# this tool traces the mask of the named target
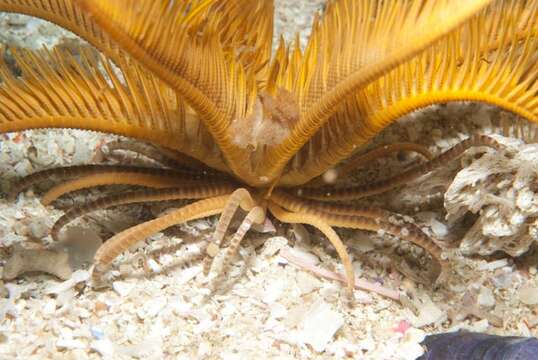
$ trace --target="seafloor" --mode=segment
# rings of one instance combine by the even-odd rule
[[[533,185],[538,153],[534,129],[511,115],[475,103],[433,107],[390,126],[376,140],[377,145],[407,140],[423,144],[437,154],[473,133],[501,134],[498,139],[509,146],[509,155],[488,150],[481,158],[472,153],[427,177],[367,202],[412,216],[422,228],[444,244],[451,266],[451,275],[439,289],[418,283],[422,269],[430,267],[422,251],[380,234],[344,230],[340,233],[351,251],[357,276],[390,290],[395,299],[357,289],[353,305],[347,301],[343,284],[320,276],[343,272],[334,252],[317,232],[303,227],[280,226],[271,234],[252,233],[245,241],[225,283],[221,285],[216,294],[208,298],[207,278],[201,273],[200,256],[214,228],[215,218],[192,222],[153,236],[120,257],[111,270],[112,288],[96,291],[84,285],[89,273],[81,269],[65,282],[45,274],[24,275],[13,281],[0,283],[0,359],[170,358],[185,359],[320,358],[412,359],[424,352],[419,343],[427,334],[464,328],[488,333],[533,336],[538,334],[538,287],[535,249],[538,204]],[[14,179],[37,170],[62,165],[117,160],[103,154],[103,144],[114,137],[79,131],[57,130],[0,135],[0,184],[4,194],[0,201],[0,270],[20,243],[31,249],[51,242],[47,231],[66,206],[89,195],[67,197],[54,208],[40,205],[40,189],[28,190],[12,203],[4,197]],[[76,46],[80,41],[51,25],[22,16],[0,15],[0,42],[14,46]],[[162,206],[126,206],[87,216],[76,224],[75,235],[89,240],[109,235],[164,211]],[[290,38],[296,30],[306,31],[313,12],[321,8],[321,0],[281,0],[277,2],[276,30]],[[358,182],[397,173],[416,158],[406,156],[379,161],[355,174]]]

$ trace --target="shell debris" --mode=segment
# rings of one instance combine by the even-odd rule
[[[322,352],[333,337],[343,324],[344,322],[344,318],[342,314],[333,310],[330,305],[322,301],[313,304],[305,316],[300,326],[300,337],[301,341],[312,346],[315,351]]]

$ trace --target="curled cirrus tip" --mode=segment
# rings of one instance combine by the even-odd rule
[[[422,343],[426,350],[419,360],[504,360],[510,359],[527,360],[533,360],[538,359],[538,339],[532,337],[500,336],[479,333],[459,331],[460,332],[443,333],[428,336]]]

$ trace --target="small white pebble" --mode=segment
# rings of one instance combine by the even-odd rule
[[[132,290],[135,286],[135,284],[133,283],[122,281],[114,281],[112,284],[112,289],[122,297],[124,297],[128,295]]]
[[[49,228],[44,219],[40,219],[38,218],[31,222],[29,226],[29,229],[32,236],[33,237],[37,239],[41,239],[47,236],[49,231]]]
[[[104,338],[104,332],[101,328],[93,326],[93,327],[90,328],[90,331],[92,335],[95,339],[100,340]]]
[[[191,314],[192,310],[192,305],[189,303],[179,300],[177,301],[172,301],[170,305],[174,313],[178,315],[179,316],[187,316]]]
[[[513,225],[521,225],[525,223],[526,219],[526,217],[522,214],[518,212],[515,212],[510,218],[510,223]]]
[[[507,265],[508,263],[506,259],[499,259],[501,260],[497,260],[490,262],[483,263],[478,266],[478,270],[483,271],[491,271],[502,267]]]
[[[198,220],[191,222],[191,226],[195,227],[196,229],[200,231],[204,231],[210,229],[212,226],[212,224],[208,221],[204,219],[200,219],[202,220]]]
[[[484,332],[488,330],[489,326],[489,322],[487,319],[483,319],[481,320],[476,322],[472,324],[471,325],[469,329],[471,331],[480,332]]]
[[[287,249],[290,255],[301,260],[303,262],[308,265],[315,265],[319,264],[319,257],[314,254],[310,252],[305,249],[297,247],[293,247],[295,248],[291,248]]]
[[[367,338],[360,340],[357,344],[357,345],[360,350],[367,351],[367,352],[370,351],[374,350],[376,346],[375,342],[371,337],[367,337]]]
[[[328,303],[320,301],[312,306],[309,311],[305,316],[302,323],[300,333],[300,338],[303,342],[311,345],[316,352],[323,352],[337,331],[344,323],[344,317],[338,312],[334,311]]]
[[[418,343],[404,342],[406,343],[401,344],[398,351],[399,357],[397,358],[404,360],[414,360],[418,358],[422,355],[424,354],[424,348]]]
[[[203,269],[201,265],[197,265],[183,270],[176,278],[175,281],[176,285],[183,285],[187,283],[193,279],[199,274],[201,273]]]
[[[42,308],[42,313],[45,314],[49,315],[54,313],[56,310],[56,300],[54,299],[48,299],[45,303]]]
[[[334,184],[338,178],[338,172],[334,169],[330,169],[323,173],[322,178],[325,184]]]
[[[492,291],[489,288],[485,287],[481,287],[480,291],[477,298],[478,304],[484,307],[491,307],[495,305],[495,298]]]
[[[430,225],[433,232],[437,237],[444,237],[449,234],[448,233],[448,227],[444,224],[437,220],[432,218],[430,221]]]
[[[97,340],[91,343],[91,346],[90,344],[91,349],[97,352],[102,356],[106,358],[111,358],[114,354],[114,346],[112,342],[108,339],[104,338],[106,339]]]
[[[264,303],[269,304],[273,303],[279,299],[282,295],[285,288],[287,284],[287,282],[283,280],[276,280],[276,281],[269,283],[266,284],[262,299],[261,299]]]
[[[175,260],[173,256],[169,254],[162,254],[164,255],[160,256],[159,261],[163,266],[169,266],[173,264],[174,260]]]
[[[303,295],[311,292],[321,287],[322,286],[322,282],[320,280],[309,273],[302,271],[301,271],[297,273],[297,285],[300,291]]]
[[[74,339],[65,339],[61,338],[57,340],[56,345],[58,348],[63,349],[82,349],[86,348],[86,346],[82,341]]]
[[[24,219],[26,216],[22,211],[18,210],[14,213],[14,218],[18,220]]]
[[[516,204],[520,209],[525,210],[530,209],[532,206],[534,197],[534,193],[527,188],[525,189],[524,189],[519,192],[516,200]]]
[[[443,321],[447,317],[446,312],[437,306],[427,295],[423,295],[422,301],[417,301],[415,305],[419,312],[418,316],[414,316],[414,315],[408,308],[408,317],[410,322],[414,327],[418,328]]]
[[[287,314],[287,308],[283,305],[277,302],[275,302],[269,306],[270,312],[270,316],[275,319],[277,319],[284,318]]]
[[[200,358],[204,358],[210,355],[211,351],[212,348],[210,343],[206,341],[202,341],[199,345],[198,347],[197,356]]]
[[[148,267],[150,268],[153,273],[160,273],[162,269],[161,265],[156,262],[155,260],[150,258],[147,262]]]
[[[198,335],[204,333],[208,332],[210,329],[214,327],[215,322],[209,319],[203,319],[199,324],[194,327],[193,332],[193,333]]]
[[[534,305],[538,304],[538,288],[528,285],[524,285],[526,286],[521,287],[518,292],[519,298],[521,302],[527,305]]]
[[[270,238],[266,240],[262,250],[261,255],[269,257],[275,255],[279,250],[288,244],[288,240],[285,238],[281,236],[276,236]]]
[[[410,327],[412,328],[407,329],[403,338],[404,343],[405,342],[416,343],[420,343],[425,339],[426,335],[426,334],[423,330]]]
[[[156,316],[160,312],[164,309],[167,304],[167,301],[165,297],[157,297],[159,298],[152,299],[144,303],[143,307],[137,313],[141,319],[152,318]]]

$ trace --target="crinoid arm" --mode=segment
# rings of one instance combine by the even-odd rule
[[[94,260],[94,267],[92,277],[95,286],[101,285],[101,277],[106,269],[117,256],[134,244],[150,236],[171,226],[179,224],[188,221],[203,218],[221,213],[230,195],[224,195],[197,201],[156,219],[149,221],[143,223],[127,229],[115,235],[104,243],[97,251]]]
[[[288,210],[293,212],[308,213],[314,215],[318,213],[326,213],[342,215],[361,216],[376,219],[387,218],[392,215],[397,215],[385,210],[377,207],[352,205],[319,201],[292,195],[289,191],[285,191],[277,189],[271,194],[271,200],[280,206]]]
[[[235,142],[229,128],[233,120],[246,118],[252,111],[257,96],[258,78],[269,59],[272,34],[273,2],[236,0],[218,1],[190,1],[118,0],[113,2],[97,0],[79,0],[80,7],[91,14],[96,24],[133,57],[173,88],[198,114],[222,151],[231,169],[247,183],[260,184],[260,179],[252,174],[249,163],[243,160],[251,152]]]
[[[256,207],[256,203],[250,194],[248,190],[244,188],[241,188],[236,190],[231,194],[221,215],[218,222],[211,241],[206,250],[206,256],[203,262],[203,270],[205,275],[208,275],[212,265],[214,257],[218,254],[223,240],[232,220],[239,206],[245,210],[249,211]]]
[[[105,53],[109,57],[115,61],[121,59],[125,59],[129,56],[124,52],[95,24],[87,12],[82,11],[75,0],[0,0],[0,12],[10,12],[37,17],[54,23],[78,35]]]
[[[70,209],[54,223],[50,233],[53,239],[57,240],[62,228],[69,223],[79,217],[87,213],[120,205],[139,203],[186,199],[203,199],[227,194],[232,192],[234,188],[231,184],[222,183],[224,184],[204,185],[198,184],[179,188],[159,189],[147,189],[136,191],[132,191],[109,196],[102,197],[96,200],[88,202]]]
[[[538,122],[538,101],[536,96],[538,89],[538,63],[536,55],[538,48],[538,21],[538,0],[507,0],[496,1],[418,55],[401,64],[366,86],[354,92],[337,108],[332,116],[306,143],[289,163],[298,165],[283,174],[280,183],[287,185],[299,185],[335,166],[366,144],[387,126],[405,115],[432,105],[451,102],[480,102],[490,104],[519,115],[532,122]]]
[[[444,279],[449,270],[449,265],[442,255],[442,249],[436,244],[416,226],[410,226],[404,223],[399,224],[397,220],[392,222],[388,221],[386,222],[358,216],[333,215],[329,214],[322,216],[318,214],[318,216],[332,226],[372,231],[377,232],[381,231],[406,240],[411,242],[421,247],[429,253],[435,261],[439,264],[439,268],[432,272],[431,277],[431,281],[440,281],[437,279]]]
[[[138,141],[128,140],[116,140],[107,143],[105,146],[109,152],[113,153],[118,151],[131,152],[144,157],[169,168],[186,173],[199,174],[205,171],[212,171],[207,166],[195,159],[179,152],[173,150],[162,148],[158,148],[149,144],[145,144]]]
[[[217,273],[210,286],[213,290],[217,286],[222,278],[226,273],[239,248],[241,242],[253,224],[261,224],[264,222],[266,215],[266,210],[260,206],[254,206],[247,214],[234,234],[227,249],[223,259],[222,266],[219,272]]]
[[[231,121],[244,118],[251,113],[257,94],[257,85],[264,82],[272,49],[273,17],[273,1],[227,0],[141,1],[55,0],[0,0],[0,11],[17,12],[44,18],[70,30],[87,40],[120,68],[128,64],[136,65],[137,72],[147,72],[153,83],[143,86],[133,86],[130,90],[142,91],[148,97],[128,95],[121,98],[120,103],[129,100],[135,103],[135,116],[149,110],[166,109],[166,106],[149,106],[143,102],[154,98],[154,88],[172,94],[171,99],[182,103],[183,111],[178,111],[176,115],[191,117],[183,129],[167,129],[162,133],[151,123],[147,132],[132,125],[120,127],[112,122],[104,122],[100,116],[84,122],[75,119],[58,119],[33,122],[25,118],[7,129],[0,126],[0,132],[40,127],[80,127],[81,122],[86,124],[83,128],[137,137],[167,147],[179,150],[217,169],[222,168],[223,158],[227,160],[227,167],[247,183],[258,184],[262,182],[259,177],[253,176],[249,163],[244,161],[249,151],[235,144],[228,130]],[[212,140],[196,142],[207,146],[189,145],[179,139],[187,129],[196,130],[199,141],[203,136]],[[168,125],[182,125],[183,120],[177,119]],[[153,115],[140,117],[146,120],[160,118]],[[130,110],[132,106],[120,104],[120,108]],[[182,149],[177,149],[178,144],[187,145]],[[216,142],[220,151],[214,153]]]
[[[337,204],[331,204],[302,199],[280,192],[275,192],[272,199],[274,203],[284,207],[292,214],[297,213],[310,217],[329,226],[341,227],[378,232],[384,232],[411,242],[423,248],[437,261],[440,266],[440,272],[436,272],[432,277],[436,278],[440,274],[445,275],[448,270],[448,265],[441,255],[442,249],[417,226],[402,218],[399,214],[395,214],[381,209],[368,207],[359,207],[351,205]]]
[[[0,132],[7,132],[41,128],[72,128],[97,131],[121,135],[147,141],[168,148],[178,150],[217,169],[222,169],[222,157],[215,147],[211,136],[199,120],[177,95],[174,91],[160,83],[157,78],[138,65],[120,60],[116,71],[106,59],[93,56],[89,51],[83,49],[80,59],[65,50],[42,51],[18,50],[14,52],[16,63],[22,72],[22,76],[15,76],[4,62],[0,62]]]
[[[202,185],[208,181],[185,176],[184,174],[175,172],[171,170],[141,167],[137,168],[120,167],[115,169],[108,169],[63,182],[51,188],[43,195],[42,200],[43,205],[48,205],[64,194],[83,189],[106,185],[127,185],[140,186],[152,188],[171,188],[183,185],[191,185],[198,184]]]
[[[286,223],[298,223],[311,225],[323,233],[334,247],[343,264],[345,271],[348,291],[351,295],[353,292],[355,281],[355,277],[352,263],[348,251],[338,235],[330,225],[322,219],[316,215],[296,212],[290,212],[282,208],[274,202],[269,202],[268,208],[272,215],[280,221]]]
[[[489,136],[481,135],[473,135],[469,139],[465,140],[431,160],[410,169],[393,177],[364,185],[336,189],[332,188],[306,188],[300,190],[301,196],[312,199],[329,201],[358,199],[364,197],[370,196],[388,191],[418,178],[451,161],[459,157],[467,150],[472,147],[479,146],[485,146],[500,150],[503,146]]]
[[[349,159],[346,163],[335,170],[338,178],[344,178],[350,173],[375,160],[381,158],[386,157],[392,154],[399,153],[404,151],[415,152],[428,160],[432,160],[433,156],[426,146],[424,146],[416,143],[403,142],[399,143],[394,143],[386,145],[381,145],[370,150],[364,153],[358,154]],[[309,182],[306,186],[310,187],[323,185],[324,180],[321,177]]]
[[[385,157],[391,154],[398,153],[404,151],[416,152],[429,161],[434,157],[429,150],[425,146],[415,143],[409,143],[404,142],[400,143],[394,143],[380,146],[369,151],[364,154],[353,156],[345,165],[338,169],[338,176],[346,176],[351,172],[369,163],[378,158]]]
[[[188,175],[169,169],[156,168],[132,166],[112,165],[78,165],[80,166],[64,167],[49,169],[37,172],[21,179],[14,185],[9,198],[14,199],[18,193],[27,188],[40,182],[49,180],[54,177],[58,176],[63,177],[73,177],[74,179],[66,181],[55,186],[44,195],[42,201],[43,205],[48,205],[59,197],[66,193],[82,189],[103,185],[132,185],[143,186],[153,188],[167,188],[196,183],[201,184],[209,182],[215,183],[217,179],[206,176],[204,181],[200,176]]]
[[[290,60],[292,64],[299,63],[297,67],[290,65],[289,72],[281,71],[282,75],[276,82],[284,85],[290,81],[293,85],[292,91],[299,105],[300,117],[288,137],[279,145],[268,151],[267,160],[260,164],[258,172],[272,179],[280,175],[288,162],[342,107],[346,101],[356,95],[359,91],[400,65],[410,60],[469,20],[472,16],[492,2],[492,0],[418,0],[386,1],[368,0],[362,1],[343,0],[330,1],[322,17],[314,23],[312,34],[304,54]]]
[[[331,203],[299,198],[279,190],[273,192],[271,200],[280,206],[291,212],[305,214],[315,217],[329,225],[333,226],[378,232],[384,232],[411,242],[423,248],[437,261],[440,266],[440,271],[432,273],[433,280],[439,276],[448,274],[448,265],[441,255],[441,248],[431,239],[416,225],[403,217],[402,215],[378,208],[352,205]]]
[[[47,181],[55,177],[64,178],[89,175],[98,172],[112,169],[109,165],[91,164],[89,165],[79,165],[54,168],[39,171],[26,176],[20,179],[14,183],[8,196],[8,201],[14,201],[18,194],[34,185]]]

